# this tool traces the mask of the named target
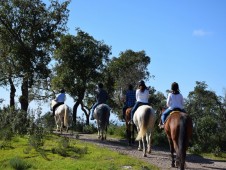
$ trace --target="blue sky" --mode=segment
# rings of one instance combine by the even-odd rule
[[[119,57],[119,53],[129,49],[136,51],[144,50],[151,59],[151,64],[148,66],[149,72],[156,77],[149,80],[146,84],[155,87],[156,90],[162,92],[166,95],[165,91],[170,88],[171,83],[175,81],[179,83],[181,92],[186,99],[188,93],[194,89],[196,81],[205,81],[208,86],[208,90],[213,90],[218,95],[223,96],[226,88],[226,29],[226,0],[191,0],[187,1],[175,0],[144,0],[140,1],[136,0],[73,0],[69,6],[70,10],[70,15],[68,23],[69,33],[76,36],[75,28],[77,27],[93,36],[96,40],[103,41],[108,45],[112,47],[112,56]],[[7,98],[9,92],[5,93],[1,88],[1,98]],[[68,98],[66,103],[73,107],[73,100]],[[44,110],[49,110],[49,106],[47,103]],[[5,104],[9,104],[8,100]]]
[[[136,51],[144,50],[151,59],[151,62],[148,68],[150,72],[156,78],[148,80],[147,84],[155,87],[156,90],[165,93],[166,90],[170,88],[171,83],[175,81],[179,83],[182,94],[186,97],[190,91],[193,91],[197,81],[205,81],[208,86],[208,90],[212,90],[223,97],[226,86],[225,76],[226,72],[226,24],[225,20],[226,16],[226,1],[222,0],[191,0],[187,1],[175,0],[144,0],[140,1],[136,0],[77,0],[73,0],[70,5],[70,15],[68,25],[70,34],[76,35],[75,28],[77,27],[93,36],[97,40],[103,40],[107,45],[112,46],[112,56],[119,57],[119,53],[129,49]]]

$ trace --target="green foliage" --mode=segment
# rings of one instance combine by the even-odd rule
[[[224,137],[226,133],[224,128],[226,128],[225,123],[226,120],[224,114],[226,113],[224,105],[221,101],[219,97],[212,91],[207,90],[207,85],[203,82],[196,82],[196,86],[193,91],[189,93],[188,99],[186,101],[186,106],[185,108],[188,114],[192,117],[193,123],[193,135],[191,151],[196,153],[205,152],[212,152],[212,153],[216,152],[216,148],[218,148],[217,150],[225,150],[223,143],[225,143],[225,139]]]
[[[152,137],[153,145],[155,145],[163,147],[169,147],[169,145],[168,140],[164,131],[163,129],[161,132],[157,126],[158,129],[154,129],[153,135]]]
[[[84,125],[82,133],[83,132],[84,133],[91,134],[97,132],[97,128],[93,125],[95,124],[92,124],[88,125]]]
[[[126,125],[120,126],[116,124],[113,123],[115,122],[111,122],[108,128],[108,134],[114,136],[121,138],[125,138],[126,137],[125,130],[126,129],[125,126]]]
[[[70,155],[73,157],[78,157],[80,155],[87,154],[87,147],[81,148],[79,148],[75,146],[73,146],[72,141],[71,142],[70,138],[66,137],[63,137],[59,138],[57,147],[53,148],[52,149],[52,153],[57,154],[58,154],[64,157],[68,157]],[[72,153],[73,155],[73,156],[71,155]]]
[[[0,125],[0,129],[7,129],[6,133],[2,131],[2,133],[4,133],[10,136],[10,132],[15,135],[16,134],[17,134],[21,135],[26,134],[27,125],[28,125],[27,113],[23,111],[17,110],[10,108],[5,108],[2,110],[0,110],[0,119],[1,123]]]
[[[27,111],[31,95],[28,94],[32,92],[32,98],[40,98],[39,91],[40,89],[44,90],[48,90],[47,80],[51,72],[49,66],[51,59],[51,54],[58,43],[59,38],[67,29],[66,25],[68,17],[69,11],[67,7],[69,4],[70,0],[67,0],[61,3],[58,1],[50,1],[49,6],[48,6],[40,0],[31,1],[23,0],[18,1],[10,0],[5,1],[0,1],[0,47],[4,54],[0,56],[0,62],[1,60],[0,68],[3,73],[0,76],[4,85],[10,85],[12,94],[11,102],[13,101],[15,96],[15,85],[21,83],[21,92],[22,96],[19,97],[22,110]]]
[[[13,136],[13,134],[9,128],[7,127],[8,128],[1,129],[0,132],[0,141],[1,139],[0,145],[0,149],[3,149],[11,146],[11,144],[10,143]]]
[[[26,170],[32,167],[31,165],[27,163],[23,160],[21,158],[15,157],[16,158],[12,158],[10,161],[10,165],[13,169],[18,170]]]
[[[55,90],[64,87],[69,95],[77,101],[73,110],[73,117],[75,122],[76,120],[77,107],[80,103],[84,112],[88,117],[88,109],[91,105],[90,102],[94,103],[94,98],[90,97],[94,95],[94,89],[97,83],[100,81],[104,83],[103,71],[106,67],[106,63],[108,62],[111,52],[111,48],[102,41],[97,41],[91,36],[87,33],[77,28],[77,36],[70,35],[66,35],[61,37],[59,47],[55,50],[54,57],[57,61],[54,69],[55,74],[52,80],[52,88]]]

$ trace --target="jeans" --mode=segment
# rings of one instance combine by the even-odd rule
[[[148,103],[138,102],[136,102],[131,111],[131,120],[133,120],[133,116],[138,107],[142,105],[148,105]]]
[[[173,111],[180,111],[186,113],[184,109],[176,108],[172,109],[168,108],[162,113],[161,117],[162,123],[163,125],[168,115]]]
[[[173,109],[168,108],[162,113],[161,117],[162,123],[163,125],[167,117],[170,113],[172,110]]]
[[[96,102],[92,107],[91,114],[91,119],[93,116],[95,108],[101,103]]]

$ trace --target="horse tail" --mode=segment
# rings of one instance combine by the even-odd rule
[[[65,107],[64,112],[65,110],[64,117],[64,124],[67,128],[68,124],[68,121],[69,117],[68,108],[66,104]]]
[[[187,122],[188,122],[187,118],[188,120],[187,116],[183,115],[180,118],[180,125],[179,140],[178,142],[179,146],[179,157],[181,165],[181,167],[185,167],[184,166],[186,154],[187,140]]]
[[[102,104],[101,109],[100,107],[97,114],[99,118],[98,118],[100,122],[100,126],[102,130],[103,128],[103,131],[106,126],[108,122],[108,108],[103,105]]]
[[[140,129],[136,138],[136,140],[141,140],[146,134],[149,123],[150,115],[151,117],[152,112],[151,108],[145,108],[143,115],[143,118],[140,120],[143,122],[140,122],[141,124],[140,128],[138,129]]]

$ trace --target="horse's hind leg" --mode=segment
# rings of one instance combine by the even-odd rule
[[[170,147],[171,157],[172,160],[171,165],[173,167],[175,167],[175,165],[174,152],[173,141],[170,139],[168,139]]]
[[[143,149],[143,156],[146,157],[147,157],[146,150],[147,152],[147,148],[145,146],[145,137],[142,137]]]
[[[143,141],[139,140],[138,143],[139,143],[138,147],[138,151],[142,151],[142,147],[141,142]]]
[[[151,151],[151,134],[147,134],[146,136],[147,146],[147,153],[149,153],[150,155]]]

